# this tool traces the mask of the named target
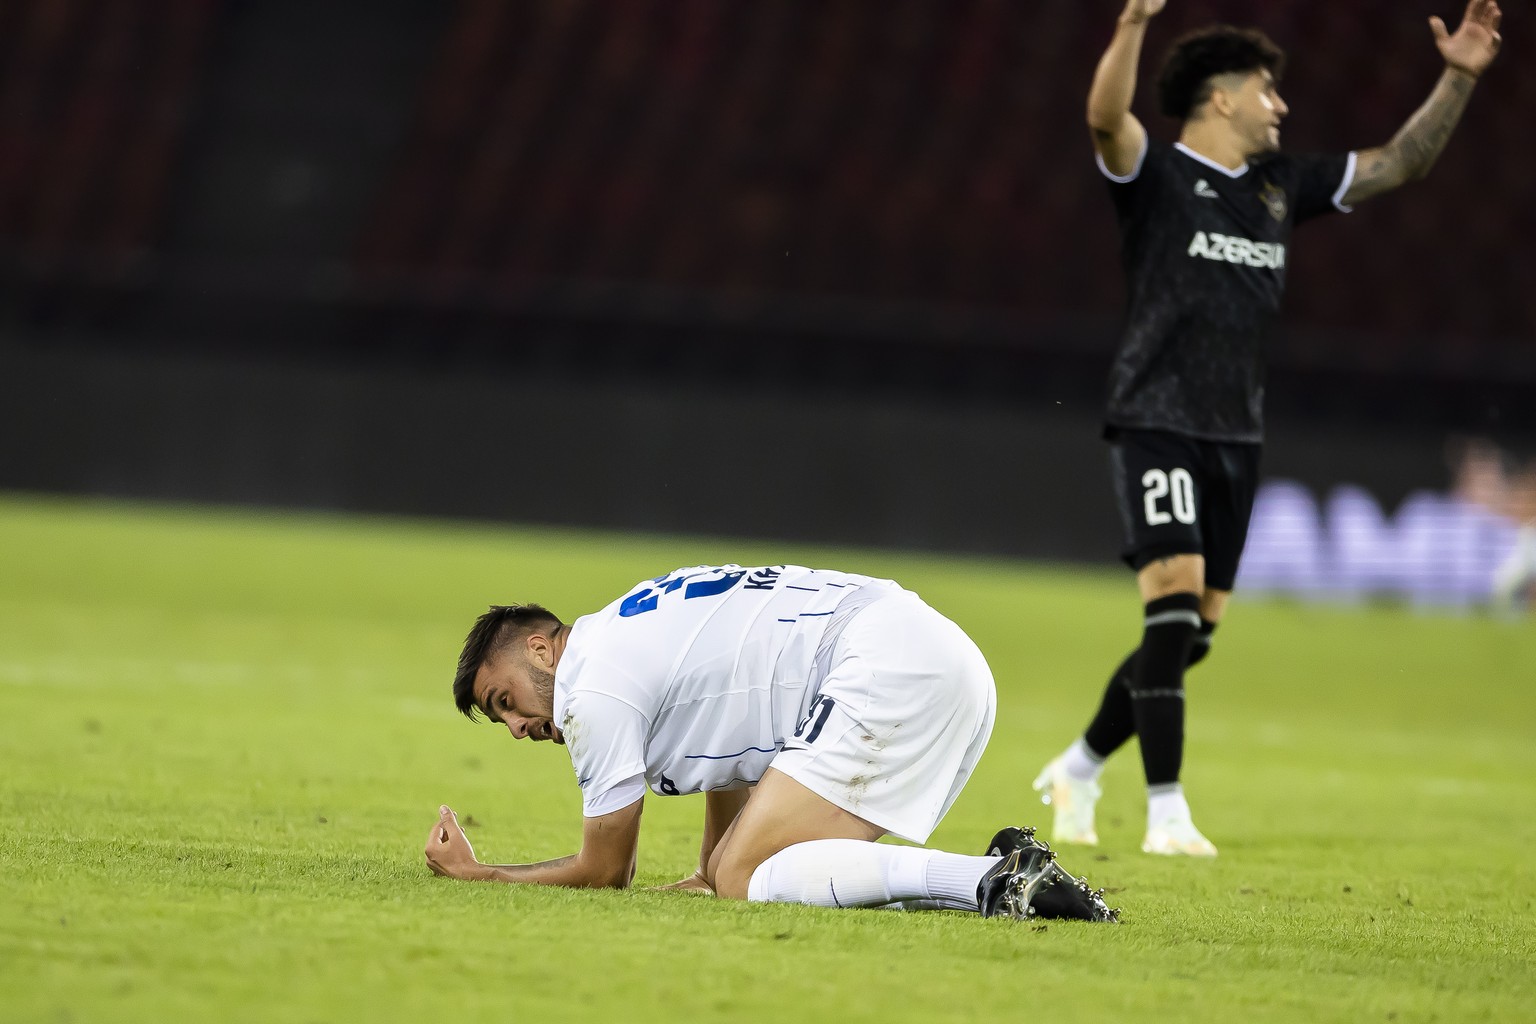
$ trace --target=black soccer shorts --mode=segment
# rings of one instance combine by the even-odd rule
[[[1166,432],[1117,428],[1109,433],[1111,470],[1124,532],[1123,560],[1137,572],[1155,560],[1179,554],[1204,555],[1206,587],[1231,591],[1246,538],[1257,486],[1261,445],[1204,441]]]

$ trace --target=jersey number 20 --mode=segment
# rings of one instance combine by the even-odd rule
[[[1169,472],[1158,469],[1150,469],[1142,477],[1142,484],[1145,489],[1144,506],[1147,525],[1152,526],[1163,525],[1175,519],[1184,524],[1192,524],[1197,520],[1192,477],[1186,469],[1176,468]],[[1158,507],[1158,502],[1165,497],[1170,497],[1171,513]]]

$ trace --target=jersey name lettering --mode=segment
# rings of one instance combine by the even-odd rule
[[[1286,246],[1280,243],[1258,242],[1238,236],[1230,236],[1215,232],[1196,231],[1186,253],[1192,257],[1199,256],[1207,259],[1258,268],[1281,269],[1285,266]]]
[[[765,567],[753,571],[747,579],[743,590],[771,590],[779,580],[783,570],[778,567]]]

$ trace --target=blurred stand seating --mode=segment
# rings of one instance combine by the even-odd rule
[[[687,354],[657,368],[741,377],[784,365],[858,379],[887,361],[911,384],[959,393],[1035,387],[1072,401],[1096,401],[1121,306],[1113,218],[1082,127],[1083,93],[1111,25],[1114,5],[996,0],[779,0],[773,4],[701,0],[418,0],[385,10],[354,0],[317,7],[292,0],[26,0],[0,5],[0,254],[12,293],[46,286],[66,295],[47,309],[102,301],[92,287],[153,296],[154,302],[112,305],[91,323],[121,343],[152,347],[180,323],[195,322],[199,345],[283,346],[431,362],[458,348],[473,362],[565,346],[588,369],[671,344]],[[1285,335],[1276,346],[1275,365],[1345,407],[1362,393],[1329,375],[1383,375],[1418,390],[1372,398],[1410,408],[1443,399],[1445,378],[1477,384],[1536,378],[1531,342],[1536,303],[1531,194],[1517,153],[1525,121],[1506,112],[1536,108],[1536,78],[1497,64],[1431,181],[1299,235]],[[1143,77],[1176,32],[1214,19],[1255,20],[1292,49],[1286,145],[1299,150],[1380,144],[1422,99],[1440,66],[1422,19],[1439,0],[1283,5],[1258,13],[1239,0],[1190,0],[1157,21]],[[1507,50],[1536,49],[1533,19],[1511,19]],[[1163,139],[1177,128],[1156,115],[1148,80],[1137,107]]]
[[[599,302],[642,317],[677,306],[754,316],[764,304],[799,303],[814,320],[817,299],[853,302],[877,325],[885,307],[923,313],[965,333],[967,309],[1016,317],[1012,344],[1103,348],[1119,304],[1113,218],[1082,127],[1083,96],[1115,6],[994,0],[737,4],[706,0],[531,0],[463,0],[437,54],[409,136],[358,239],[357,268],[383,292],[438,304]],[[1278,355],[1302,366],[1451,369],[1462,373],[1529,364],[1534,300],[1514,282],[1536,280],[1536,250],[1524,240],[1534,212],[1508,110],[1536,108],[1536,79],[1499,64],[1430,181],[1298,235],[1288,322],[1301,326]],[[1381,144],[1425,96],[1440,67],[1424,18],[1434,3],[1285,4],[1262,12],[1261,25],[1291,50],[1286,145],[1301,151]],[[1216,19],[1254,21],[1251,4],[1196,0],[1157,21],[1144,78],[1175,31]],[[1155,134],[1170,139],[1177,127],[1156,115],[1149,81],[1137,104]],[[1536,42],[1532,26],[1511,24],[1510,31]]]
[[[35,0],[0,4],[0,251],[12,274],[103,283],[121,282],[142,270],[155,254],[157,230],[171,202],[170,186],[210,41],[210,27],[217,0]]]
[[[463,515],[704,532],[797,530],[816,538],[1078,558],[1108,557],[1114,530],[1096,424],[1122,302],[1114,219],[1082,125],[1085,92],[1119,4],[1061,0],[399,0],[14,0],[0,5],[0,434],[37,442],[0,447],[0,488]],[[1536,18],[1510,17],[1505,50],[1431,179],[1298,234],[1285,330],[1273,347],[1267,472],[1306,486],[1271,503],[1299,510],[1281,571],[1338,561],[1316,496],[1353,483],[1390,509],[1440,474],[1436,453],[1448,430],[1517,436],[1536,451],[1532,194],[1520,159],[1536,89],[1518,55],[1536,51]],[[1381,144],[1424,97],[1440,68],[1425,21],[1445,0],[1360,0],[1347,4],[1181,0],[1155,24],[1137,108],[1161,139],[1177,129],[1155,114],[1150,80],[1160,52],[1180,31],[1217,19],[1259,23],[1292,51],[1286,145],[1300,151]],[[511,410],[579,454],[557,486],[532,496],[508,479],[477,486]],[[668,483],[725,468],[796,482],[719,518]],[[1387,518],[1357,504],[1360,538],[1384,537]],[[805,492],[825,499],[812,516],[796,503]]]

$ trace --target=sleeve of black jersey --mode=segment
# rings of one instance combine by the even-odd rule
[[[1355,154],[1348,153],[1331,155],[1299,155],[1291,158],[1294,189],[1295,223],[1299,224],[1316,216],[1336,212],[1348,212],[1350,208],[1343,205],[1343,197],[1352,182],[1355,168]]]
[[[1112,199],[1121,218],[1128,219],[1133,217],[1143,197],[1152,194],[1157,180],[1161,174],[1169,147],[1159,144],[1148,136],[1141,158],[1130,174],[1121,177],[1111,174],[1105,166],[1102,157],[1095,155],[1096,166],[1108,185]]]

